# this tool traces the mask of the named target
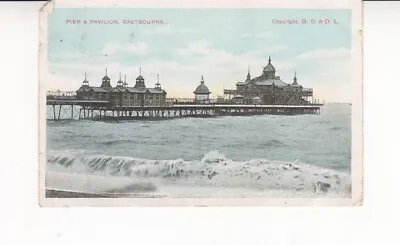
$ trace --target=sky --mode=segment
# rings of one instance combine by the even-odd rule
[[[141,69],[147,87],[154,87],[158,73],[162,87],[167,91],[169,97],[191,98],[196,87],[200,84],[201,75],[212,93],[210,96],[215,98],[223,93],[223,89],[234,89],[237,82],[245,80],[249,68],[252,77],[261,75],[263,67],[267,65],[269,55],[276,70],[276,75],[285,81],[291,83],[296,70],[299,85],[314,89],[315,97],[331,102],[351,102],[350,67],[351,31],[351,10],[251,9],[156,9],[100,8],[62,9],[58,8],[48,15],[48,73],[44,79],[47,90],[76,90],[81,86],[86,72],[90,86],[100,86],[106,67],[113,86],[115,86],[120,73],[127,78],[128,86],[132,86]],[[123,24],[124,20],[162,20],[162,24],[141,25],[137,24]],[[117,20],[119,24],[84,24],[83,20]],[[307,18],[308,24],[274,24],[274,20],[294,20],[300,21]],[[311,24],[311,20],[329,19],[331,23],[336,20],[336,24]],[[81,24],[69,24],[67,20],[80,20]]]

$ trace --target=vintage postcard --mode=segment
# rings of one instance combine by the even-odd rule
[[[39,186],[40,205],[45,206],[254,206],[273,205],[360,205],[362,201],[362,72],[361,40],[362,34],[361,2],[349,0],[327,1],[183,1],[95,1],[76,2],[56,0],[46,4],[40,11],[40,120],[39,151],[40,167]]]

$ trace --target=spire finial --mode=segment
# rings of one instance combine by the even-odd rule
[[[84,74],[85,79],[86,81],[86,71]]]
[[[157,82],[155,86],[156,89],[161,89],[161,86],[159,82],[159,75],[157,72]]]
[[[270,65],[271,62],[271,57],[269,55],[269,60],[268,61]]]
[[[105,69],[106,73],[105,75],[107,76],[107,68]]]
[[[125,73],[124,82],[126,82],[126,75]]]
[[[204,78],[202,74],[201,78],[201,82],[203,85],[204,81]]]
[[[119,72],[119,80],[121,80],[121,72]]]
[[[141,66],[140,68],[140,76],[141,74]]]
[[[296,71],[294,72],[293,85],[298,85],[297,80],[297,76]]]

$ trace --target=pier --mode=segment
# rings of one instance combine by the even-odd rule
[[[319,114],[322,104],[290,105],[276,105],[254,104],[228,104],[213,102],[207,104],[185,103],[180,102],[176,99],[171,99],[177,103],[168,103],[160,105],[124,106],[119,106],[113,105],[110,101],[92,100],[78,100],[72,96],[68,98],[64,96],[59,98],[54,97],[48,98],[46,102],[47,108],[51,113],[47,110],[47,115],[51,115],[50,120],[157,120],[187,117],[207,117],[230,116],[270,115],[287,115],[310,114]]]
[[[105,120],[143,120],[157,120],[184,117],[207,117],[230,116],[273,115],[319,114],[322,105],[313,96],[313,89],[303,87],[298,81],[296,72],[294,72],[293,82],[289,83],[282,80],[277,74],[269,56],[268,64],[264,67],[261,76],[251,77],[249,68],[245,80],[236,83],[236,89],[224,89],[223,96],[218,96],[217,99],[210,98],[211,93],[202,74],[199,86],[194,89],[192,98],[167,98],[167,91],[161,86],[159,73],[154,87],[146,86],[141,68],[133,86],[130,86],[126,79],[122,80],[121,71],[115,88],[112,84],[106,68],[100,86],[91,86],[87,79],[86,72],[81,86],[75,91],[56,91],[47,93],[47,116],[51,115],[52,120],[76,119]]]

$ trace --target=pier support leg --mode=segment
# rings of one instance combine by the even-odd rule
[[[59,105],[58,118],[59,121],[60,119],[60,117],[62,105]]]
[[[71,105],[71,120],[75,119],[74,118],[74,113],[73,108],[74,110],[74,105]]]
[[[53,107],[53,120],[56,120],[56,115],[55,112],[56,114],[55,109],[55,105],[51,106]]]

